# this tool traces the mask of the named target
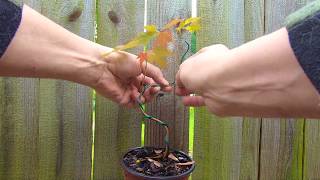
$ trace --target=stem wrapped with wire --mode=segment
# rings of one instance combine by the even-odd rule
[[[161,87],[157,84],[150,84],[148,85],[143,85],[142,90],[137,100],[138,105],[140,110],[144,116],[144,120],[145,119],[153,121],[162,126],[164,126],[166,133],[164,140],[165,144],[165,151],[163,155],[164,157],[168,157],[169,153],[170,153],[169,140],[169,131],[168,124],[164,122],[157,118],[150,115],[145,112],[145,109],[141,100],[142,97],[145,92],[148,88]],[[183,55],[182,56],[180,62],[182,63],[185,58],[185,57],[190,49],[190,46],[188,42],[186,40],[185,42],[187,45],[187,49]],[[175,82],[174,82],[170,84],[173,86],[175,86]],[[147,67],[148,66],[145,66],[145,71]]]
[[[145,112],[145,109],[141,100],[141,98],[146,90],[149,88],[155,87],[159,87],[159,85],[157,84],[153,84],[151,85],[145,85],[144,84],[143,89],[139,96],[137,100],[137,102],[139,106],[139,108],[144,116],[144,119],[150,120],[155,122],[160,125],[165,127],[166,133],[164,140],[165,144],[165,151],[163,155],[164,157],[168,157],[169,153],[169,148],[170,150],[169,143],[169,131],[168,124],[150,115]]]

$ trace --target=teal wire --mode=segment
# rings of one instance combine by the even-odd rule
[[[156,118],[150,115],[147,115],[145,112],[144,104],[142,103],[141,98],[145,92],[148,88],[156,87],[160,87],[160,85],[158,84],[152,84],[150,85],[144,85],[142,91],[137,99],[137,102],[141,110],[142,111],[143,111],[145,115],[144,114],[144,119],[146,119],[150,120],[154,118]],[[185,42],[187,45],[187,49],[182,56],[180,60],[180,64],[184,61],[186,56],[190,49],[190,45],[186,40]],[[164,140],[164,141],[167,146],[169,145],[169,137],[167,133],[164,139]],[[168,125],[167,123],[160,121],[162,122],[154,121],[158,124],[168,127]],[[175,84],[175,82],[174,82],[170,84],[174,86]]]

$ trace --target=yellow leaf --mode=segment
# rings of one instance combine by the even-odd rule
[[[200,24],[196,23],[192,24],[191,25],[186,27],[185,29],[189,31],[190,32],[195,32],[199,30],[200,30]]]
[[[144,46],[148,44],[149,42],[158,32],[149,33],[145,33],[145,32],[140,34],[132,40],[127,43],[124,45],[117,46],[115,49],[117,51],[119,51],[132,48],[139,46],[144,45]]]
[[[189,18],[180,23],[179,27],[175,29],[178,30],[176,31],[180,33],[183,29],[190,31],[188,32],[194,32],[200,29],[200,17],[191,17],[193,18]]]
[[[149,33],[153,34],[157,32],[157,29],[155,25],[148,25],[143,28],[145,29],[147,33]]]
[[[170,50],[169,50],[165,48],[156,48],[149,51],[148,52],[148,61],[159,66],[160,68],[164,68],[166,65],[166,59],[173,54],[172,53]]]
[[[168,24],[167,23],[163,29],[164,30],[169,29],[177,25],[182,22],[184,21],[181,19],[175,19],[171,20]]]
[[[185,20],[185,25],[191,24],[194,23],[199,23],[200,19],[200,17],[192,17]]]
[[[193,17],[195,18],[190,18],[186,20],[185,21],[185,29],[189,31],[190,32],[194,32],[199,30],[200,28],[200,17]]]
[[[183,29],[185,25],[185,21],[182,22],[181,21],[179,25],[176,29],[176,30],[179,34],[180,33],[182,29]]]

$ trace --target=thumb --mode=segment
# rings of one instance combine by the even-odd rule
[[[180,75],[180,70],[179,70],[176,75],[176,86],[175,90],[176,94],[182,96],[186,96],[192,93],[190,90],[186,89],[186,88],[181,80]]]

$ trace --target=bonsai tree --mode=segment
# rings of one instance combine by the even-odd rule
[[[138,99],[136,100],[140,110],[146,120],[152,121],[158,124],[164,128],[166,132],[164,139],[165,147],[161,149],[139,148],[128,152],[124,157],[122,164],[127,170],[126,173],[127,178],[134,179],[133,174],[146,178],[145,175],[153,177],[156,176],[178,176],[183,178],[188,177],[194,167],[194,163],[189,156],[179,151],[171,152],[169,145],[169,129],[167,124],[161,120],[146,113],[144,106],[141,100],[141,98],[147,89],[153,87],[159,87],[159,84],[141,84],[140,95]],[[146,72],[147,65],[143,66],[143,63],[149,62],[163,68],[166,66],[166,59],[174,54],[173,53],[169,46],[176,44],[174,39],[173,33],[181,34],[187,32],[192,33],[198,31],[200,28],[200,17],[192,17],[194,18],[182,19],[173,19],[160,30],[157,29],[155,25],[148,25],[144,27],[145,32],[142,32],[126,44],[117,46],[110,52],[106,52],[103,56],[107,56],[114,52],[125,50],[141,46],[147,47],[151,44],[150,48],[145,48],[138,56],[142,70]],[[180,61],[182,61],[189,50],[189,45],[186,41],[188,47],[186,52],[182,56]]]

